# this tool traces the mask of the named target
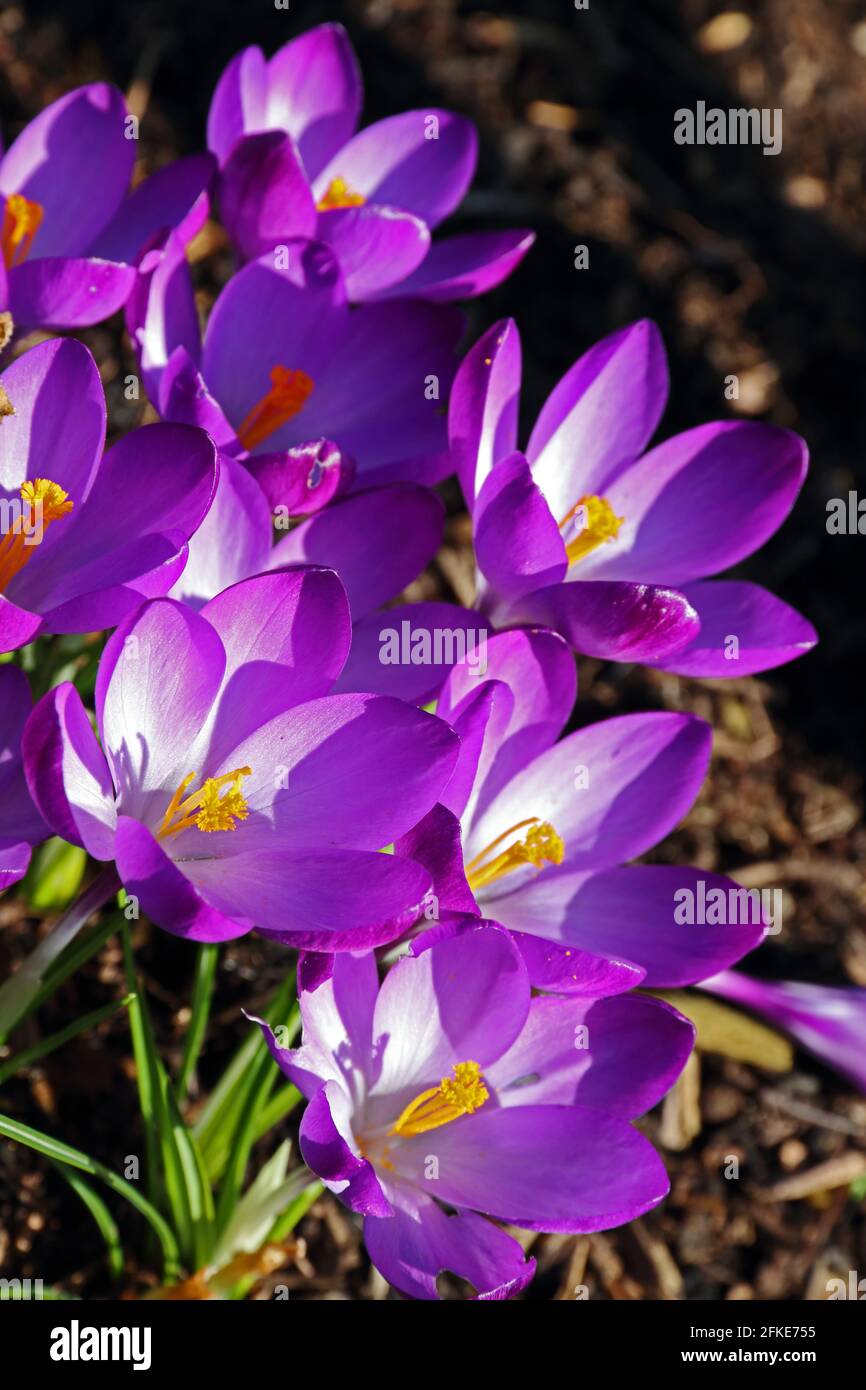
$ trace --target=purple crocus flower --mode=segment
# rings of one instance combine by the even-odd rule
[[[802,1046],[866,1093],[866,989],[821,986],[808,983],[759,980],[735,972],[725,971],[701,982],[701,988],[754,1011],[790,1034]]]
[[[706,581],[753,552],[776,531],[793,505],[808,466],[805,443],[792,432],[766,424],[724,421],[688,430],[643,453],[664,409],[668,383],[664,348],[657,328],[646,320],[616,332],[582,355],[549,395],[523,453],[517,452],[517,414],[521,372],[519,335],[513,322],[506,320],[487,332],[462,363],[451,395],[449,425],[454,461],[473,520],[477,564],[481,579],[478,604],[497,626],[540,622],[558,629],[579,652],[603,658],[642,661],[684,675],[723,677],[763,671],[807,652],[817,640],[812,626],[785,603],[755,584],[736,580]]]
[[[138,348],[147,391],[163,418],[193,421],[205,427],[221,449],[269,477],[271,494],[278,498],[280,485],[295,499],[298,482],[321,481],[330,469],[337,483],[323,495],[345,487],[355,467],[362,486],[401,479],[434,482],[448,474],[449,462],[444,404],[454,374],[456,346],[463,328],[463,315],[454,308],[410,300],[349,308],[342,273],[330,248],[316,241],[289,242],[282,259],[271,254],[251,262],[230,279],[213,306],[202,344],[188,266],[176,234],[142,258],[142,282],[127,308],[128,328]],[[311,455],[298,447],[318,443]]]
[[[148,239],[163,229],[177,228],[183,242],[189,239],[203,222],[208,207],[204,190],[216,167],[211,155],[196,155],[160,170],[127,196],[135,157],[135,139],[124,99],[114,87],[98,82],[77,89],[46,107],[19,135],[0,162],[0,310],[10,311],[17,329],[73,328],[97,323],[123,306],[135,282],[134,260]]]
[[[552,631],[518,631],[496,634],[487,642],[485,676],[470,661],[456,664],[445,684],[436,711],[460,734],[461,750],[456,770],[437,807],[394,847],[431,871],[440,917],[479,913],[515,933],[534,985],[554,991],[587,994],[615,993],[641,983],[656,987],[693,983],[741,958],[761,940],[765,924],[759,920],[683,926],[675,910],[683,892],[736,888],[728,879],[693,868],[664,865],[622,865],[649,850],[674,828],[693,804],[707,771],[712,734],[705,721],[680,713],[644,713],[611,718],[556,739],[572,710],[576,693],[575,661],[565,641]]]
[[[458,206],[470,185],[477,160],[477,134],[469,120],[439,109],[409,111],[380,121],[355,134],[362,99],[361,76],[349,39],[341,25],[325,24],[284,45],[268,62],[257,46],[237,53],[217,83],[208,118],[208,145],[220,160],[219,196],[223,220],[242,258],[253,260],[293,237],[312,237],[331,246],[342,268],[349,297],[353,302],[396,296],[442,301],[472,297],[500,284],[531,247],[535,235],[525,230],[472,233],[431,243],[431,231]]]
[[[48,837],[50,831],[31,800],[24,776],[21,749],[21,735],[32,705],[27,679],[22,670],[4,663],[0,668],[0,893],[20,879],[26,872],[29,865],[32,847]]]
[[[429,876],[419,865],[377,851],[408,831],[432,807],[454,767],[457,739],[442,721],[391,698],[365,695],[327,695],[349,650],[350,626],[346,597],[333,571],[309,567],[258,575],[221,593],[198,613],[171,598],[148,601],[117,630],[105,647],[95,688],[98,743],[75,687],[61,684],[38,703],[24,732],[25,771],[34,800],[55,831],[102,861],[115,860],[121,880],[152,920],[175,934],[201,941],[222,941],[256,928],[286,944],[318,950],[363,949],[391,939],[416,919],[429,888]]]
[[[522,1289],[535,1270],[518,1243],[487,1218],[534,1230],[580,1232],[602,1230],[630,1221],[660,1202],[669,1188],[664,1168],[652,1145],[628,1123],[654,1105],[676,1080],[691,1050],[694,1030],[678,1013],[645,996],[590,1000],[532,996],[523,961],[506,933],[482,923],[466,934],[431,943],[426,932],[379,983],[373,954],[335,958],[330,978],[300,996],[304,1035],[299,1050],[282,1049],[265,1024],[263,1030],[279,1067],[309,1099],[299,1131],[303,1160],[350,1209],[364,1215],[364,1239],[372,1261],[392,1286],[413,1297],[436,1299],[438,1274],[448,1270],[473,1284],[479,1299],[504,1299]]]
[[[0,379],[0,652],[16,649],[43,633],[85,632],[114,626],[145,598],[167,592],[184,566],[187,542],[208,510],[216,484],[217,462],[213,444],[202,430],[184,425],[155,424],[133,431],[103,454],[106,423],[105,397],[97,367],[87,348],[73,339],[56,339],[35,346],[11,364]]]

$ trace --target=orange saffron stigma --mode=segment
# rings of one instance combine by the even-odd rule
[[[23,483],[20,488],[20,495],[23,505],[20,516],[16,516],[11,525],[0,537],[0,594],[9,583],[31,560],[48,526],[69,513],[75,505],[64,490],[50,479],[37,478]],[[12,505],[4,502],[4,507]]]
[[[6,267],[11,268],[24,262],[43,219],[44,211],[42,205],[19,194],[12,194],[7,197],[0,236],[0,247]]]
[[[531,817],[514,825],[497,837],[483,850],[465,865],[466,878],[473,893],[527,863],[541,869],[546,862],[561,864],[564,856],[564,845],[561,838],[549,822],[542,822],[536,817]],[[490,859],[492,853],[507,837],[526,826],[530,827],[525,836]]]
[[[242,767],[215,778],[207,778],[197,792],[184,796],[196,776],[195,772],[188,774],[173,794],[156,835],[160,840],[194,827],[205,832],[232,831],[236,829],[235,821],[245,820],[249,813],[247,803],[241,791],[241,780],[251,774],[251,767]],[[223,788],[228,787],[223,795]]]
[[[301,410],[314,389],[313,379],[301,369],[293,370],[277,364],[270,372],[271,388],[247,414],[237,431],[238,438],[245,449],[250,452]]]
[[[323,196],[317,203],[317,210],[321,212],[364,205],[366,200],[364,196],[352,190],[346,181],[338,176],[331,180]]]
[[[472,1060],[453,1065],[454,1078],[444,1076],[439,1085],[423,1092],[404,1108],[389,1134],[409,1138],[443,1126],[462,1116],[478,1110],[489,1098],[489,1092],[483,1081],[479,1065]]]

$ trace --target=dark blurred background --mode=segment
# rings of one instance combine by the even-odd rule
[[[7,143],[25,121],[69,87],[102,77],[118,84],[142,116],[140,154],[145,171],[202,146],[211,91],[227,60],[241,47],[258,42],[268,55],[297,32],[329,19],[344,22],[357,48],[365,79],[364,123],[409,107],[442,104],[469,114],[482,132],[479,174],[453,229],[532,225],[539,241],[513,279],[469,308],[467,343],[502,314],[517,318],[524,343],[524,424],[527,431],[546,394],[579,353],[609,331],[646,314],[660,324],[671,357],[671,398],[660,436],[729,414],[781,423],[804,434],[812,454],[811,474],[790,522],[739,574],[770,587],[809,616],[822,638],[813,655],[756,680],[697,683],[639,670],[582,662],[578,722],[635,707],[689,708],[713,720],[717,733],[712,775],[696,809],[657,857],[733,872],[745,885],[785,889],[785,931],[748,964],[757,973],[866,986],[863,785],[864,537],[827,534],[826,502],[866,486],[866,193],[866,5],[847,0],[592,0],[585,11],[566,0],[460,3],[455,0],[293,0],[287,12],[264,0],[143,0],[119,5],[108,0],[0,4],[0,114]],[[808,1058],[778,1084],[736,1059],[707,1056],[698,1104],[701,1134],[671,1162],[675,1186],[668,1204],[627,1235],[575,1245],[571,1237],[542,1241],[542,1274],[530,1296],[564,1297],[582,1269],[595,1292],[608,1297],[803,1298],[831,1256],[866,1269],[864,1225],[846,1192],[772,1207],[754,1195],[774,1181],[866,1142],[866,1102]],[[783,150],[775,159],[750,146],[682,147],[673,142],[674,112],[702,100],[709,106],[783,108]],[[306,1233],[330,1296],[377,1296],[355,1233],[333,1204],[320,1204]],[[450,493],[452,513],[444,555],[418,590],[471,598],[467,527]],[[168,1002],[185,994],[187,969],[172,943],[159,933],[150,957]],[[719,1182],[719,1154],[743,1151],[750,1178],[743,1186]],[[724,378],[739,376],[740,399],[725,401]],[[589,269],[574,269],[574,247],[589,249]],[[254,968],[237,946],[238,970]]]

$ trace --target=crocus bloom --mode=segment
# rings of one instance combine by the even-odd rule
[[[806,447],[797,434],[765,424],[723,421],[686,431],[643,453],[663,413],[668,383],[664,348],[655,325],[643,321],[614,333],[582,355],[549,395],[522,454],[517,451],[517,411],[521,374],[519,337],[513,321],[496,324],[468,354],[457,375],[450,400],[449,425],[455,464],[473,520],[476,556],[481,578],[478,606],[499,626],[540,621],[559,630],[579,652],[603,658],[638,660],[686,675],[724,677],[763,671],[805,653],[817,640],[812,626],[790,607],[755,584],[735,580],[709,581],[705,578],[735,565],[769,539],[790,511],[808,468]]]
[[[790,1034],[799,1044],[850,1081],[862,1091],[866,1092],[866,989],[822,986],[806,983],[759,980],[734,972],[725,971],[701,983],[701,988],[754,1011]]]
[[[107,84],[97,83],[78,88],[45,108],[19,135],[0,162],[0,309],[10,311],[17,329],[80,327],[98,322],[123,306],[135,282],[133,261],[148,239],[163,229],[177,227],[183,241],[192,236],[206,215],[205,187],[214,171],[212,156],[197,155],[160,170],[127,197],[135,154],[135,139],[122,93]]]
[[[389,940],[416,918],[429,887],[428,874],[416,864],[378,851],[406,832],[434,803],[455,764],[456,737],[442,721],[388,697],[327,694],[343,664],[351,636],[345,593],[332,571],[309,567],[257,576],[225,591],[198,612],[169,598],[144,603],[108,640],[95,686],[99,746],[75,687],[61,684],[37,704],[24,732],[25,769],[33,798],[55,831],[102,861],[115,860],[123,884],[153,921],[178,935],[201,941],[227,940],[255,927],[288,944],[319,950],[361,949]]]
[[[464,321],[459,310],[412,300],[349,308],[343,278],[333,252],[321,242],[292,241],[281,258],[271,254],[249,263],[229,280],[214,304],[202,344],[189,272],[177,235],[142,259],[142,284],[127,306],[128,327],[138,348],[147,391],[163,418],[193,420],[207,428],[221,450],[260,469],[287,463],[285,452],[324,439],[355,461],[358,485],[403,479],[434,482],[448,473],[447,428],[443,408],[454,372],[456,347]]]
[[[426,864],[432,874],[440,915],[479,913],[515,932],[535,986],[570,993],[614,993],[642,982],[654,986],[693,983],[739,959],[762,939],[764,924],[758,921],[682,926],[676,915],[678,892],[698,893],[698,880],[714,888],[735,888],[726,878],[692,868],[666,865],[622,865],[649,850],[671,831],[691,807],[704,779],[710,757],[711,729],[703,720],[677,713],[644,713],[611,718],[556,739],[572,710],[576,692],[575,661],[565,641],[552,631],[518,631],[495,634],[487,644],[483,678],[466,661],[453,667],[436,708],[461,736],[458,766],[436,809],[396,845],[396,852]]]
[[[657,1103],[678,1077],[692,1046],[693,1029],[678,1013],[646,997],[587,1000],[532,996],[522,959],[506,933],[486,923],[465,934],[440,941],[425,932],[379,984],[373,953],[336,958],[329,979],[300,995],[304,1039],[299,1050],[282,1049],[266,1025],[261,1025],[278,1065],[309,1099],[301,1124],[300,1145],[304,1161],[349,1208],[364,1215],[364,1239],[372,1261],[394,1287],[416,1298],[436,1299],[438,1274],[447,1270],[469,1281],[482,1299],[505,1299],[531,1279],[535,1261],[525,1260],[520,1245],[487,1218],[534,1230],[588,1232],[624,1224],[659,1203],[669,1188],[663,1165],[649,1142],[628,1123]]]
[[[27,679],[21,669],[3,663],[0,667],[0,893],[22,877],[28,868],[32,848],[51,833],[31,800],[24,776],[21,749],[21,737],[26,720],[31,710],[31,699]]]
[[[235,55],[217,83],[208,118],[208,145],[220,160],[219,194],[222,217],[242,258],[253,259],[294,237],[313,237],[331,245],[341,265],[350,299],[359,301],[396,295],[442,301],[476,296],[504,281],[527,252],[535,237],[525,230],[472,233],[431,243],[431,231],[459,205],[471,182],[477,160],[477,135],[471,123],[456,114],[435,109],[407,111],[355,132],[361,105],[361,78],[353,50],[342,26],[327,23],[286,44],[267,62],[260,48],[250,47]]]
[[[43,633],[85,632],[114,626],[146,597],[167,592],[183,568],[188,540],[206,513],[216,485],[217,463],[213,444],[202,430],[184,425],[157,424],[135,430],[103,454],[106,420],[104,392],[96,365],[86,347],[72,339],[56,339],[35,346],[11,364],[0,380],[0,652],[16,649]]]

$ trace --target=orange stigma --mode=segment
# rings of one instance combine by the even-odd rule
[[[352,190],[346,181],[338,176],[331,180],[323,196],[317,203],[317,210],[321,212],[364,205],[366,200],[364,196]]]
[[[558,524],[565,542],[569,565],[573,565],[604,543],[615,539],[626,518],[616,516],[607,499],[594,495],[587,495],[582,497],[566,514]]]
[[[75,506],[61,486],[48,479],[38,478],[24,482],[20,488],[21,506],[0,536],[0,594],[4,591],[11,579],[23,569],[33,556],[49,525],[68,514]],[[8,509],[19,506],[13,500],[2,503],[4,520]]]
[[[301,410],[314,389],[314,382],[307,373],[300,369],[292,370],[277,364],[270,372],[271,388],[247,414],[237,431],[238,438],[245,449],[250,452]]]
[[[252,775],[250,767],[242,767],[215,778],[207,778],[197,792],[184,796],[197,774],[193,771],[184,779],[173,794],[156,835],[157,839],[163,839],[194,827],[206,833],[236,830],[235,821],[245,820],[249,813],[247,803],[241,791],[242,778]]]
[[[564,843],[550,823],[541,821],[536,817],[531,817],[514,825],[497,837],[483,850],[464,866],[470,889],[475,892],[526,864],[531,864],[540,870],[546,862],[560,864],[564,856]],[[502,842],[526,825],[530,827],[525,836],[497,854],[492,854]]]
[[[12,194],[7,197],[0,236],[0,246],[6,267],[10,268],[23,262],[29,252],[44,215],[43,205],[20,194]]]

